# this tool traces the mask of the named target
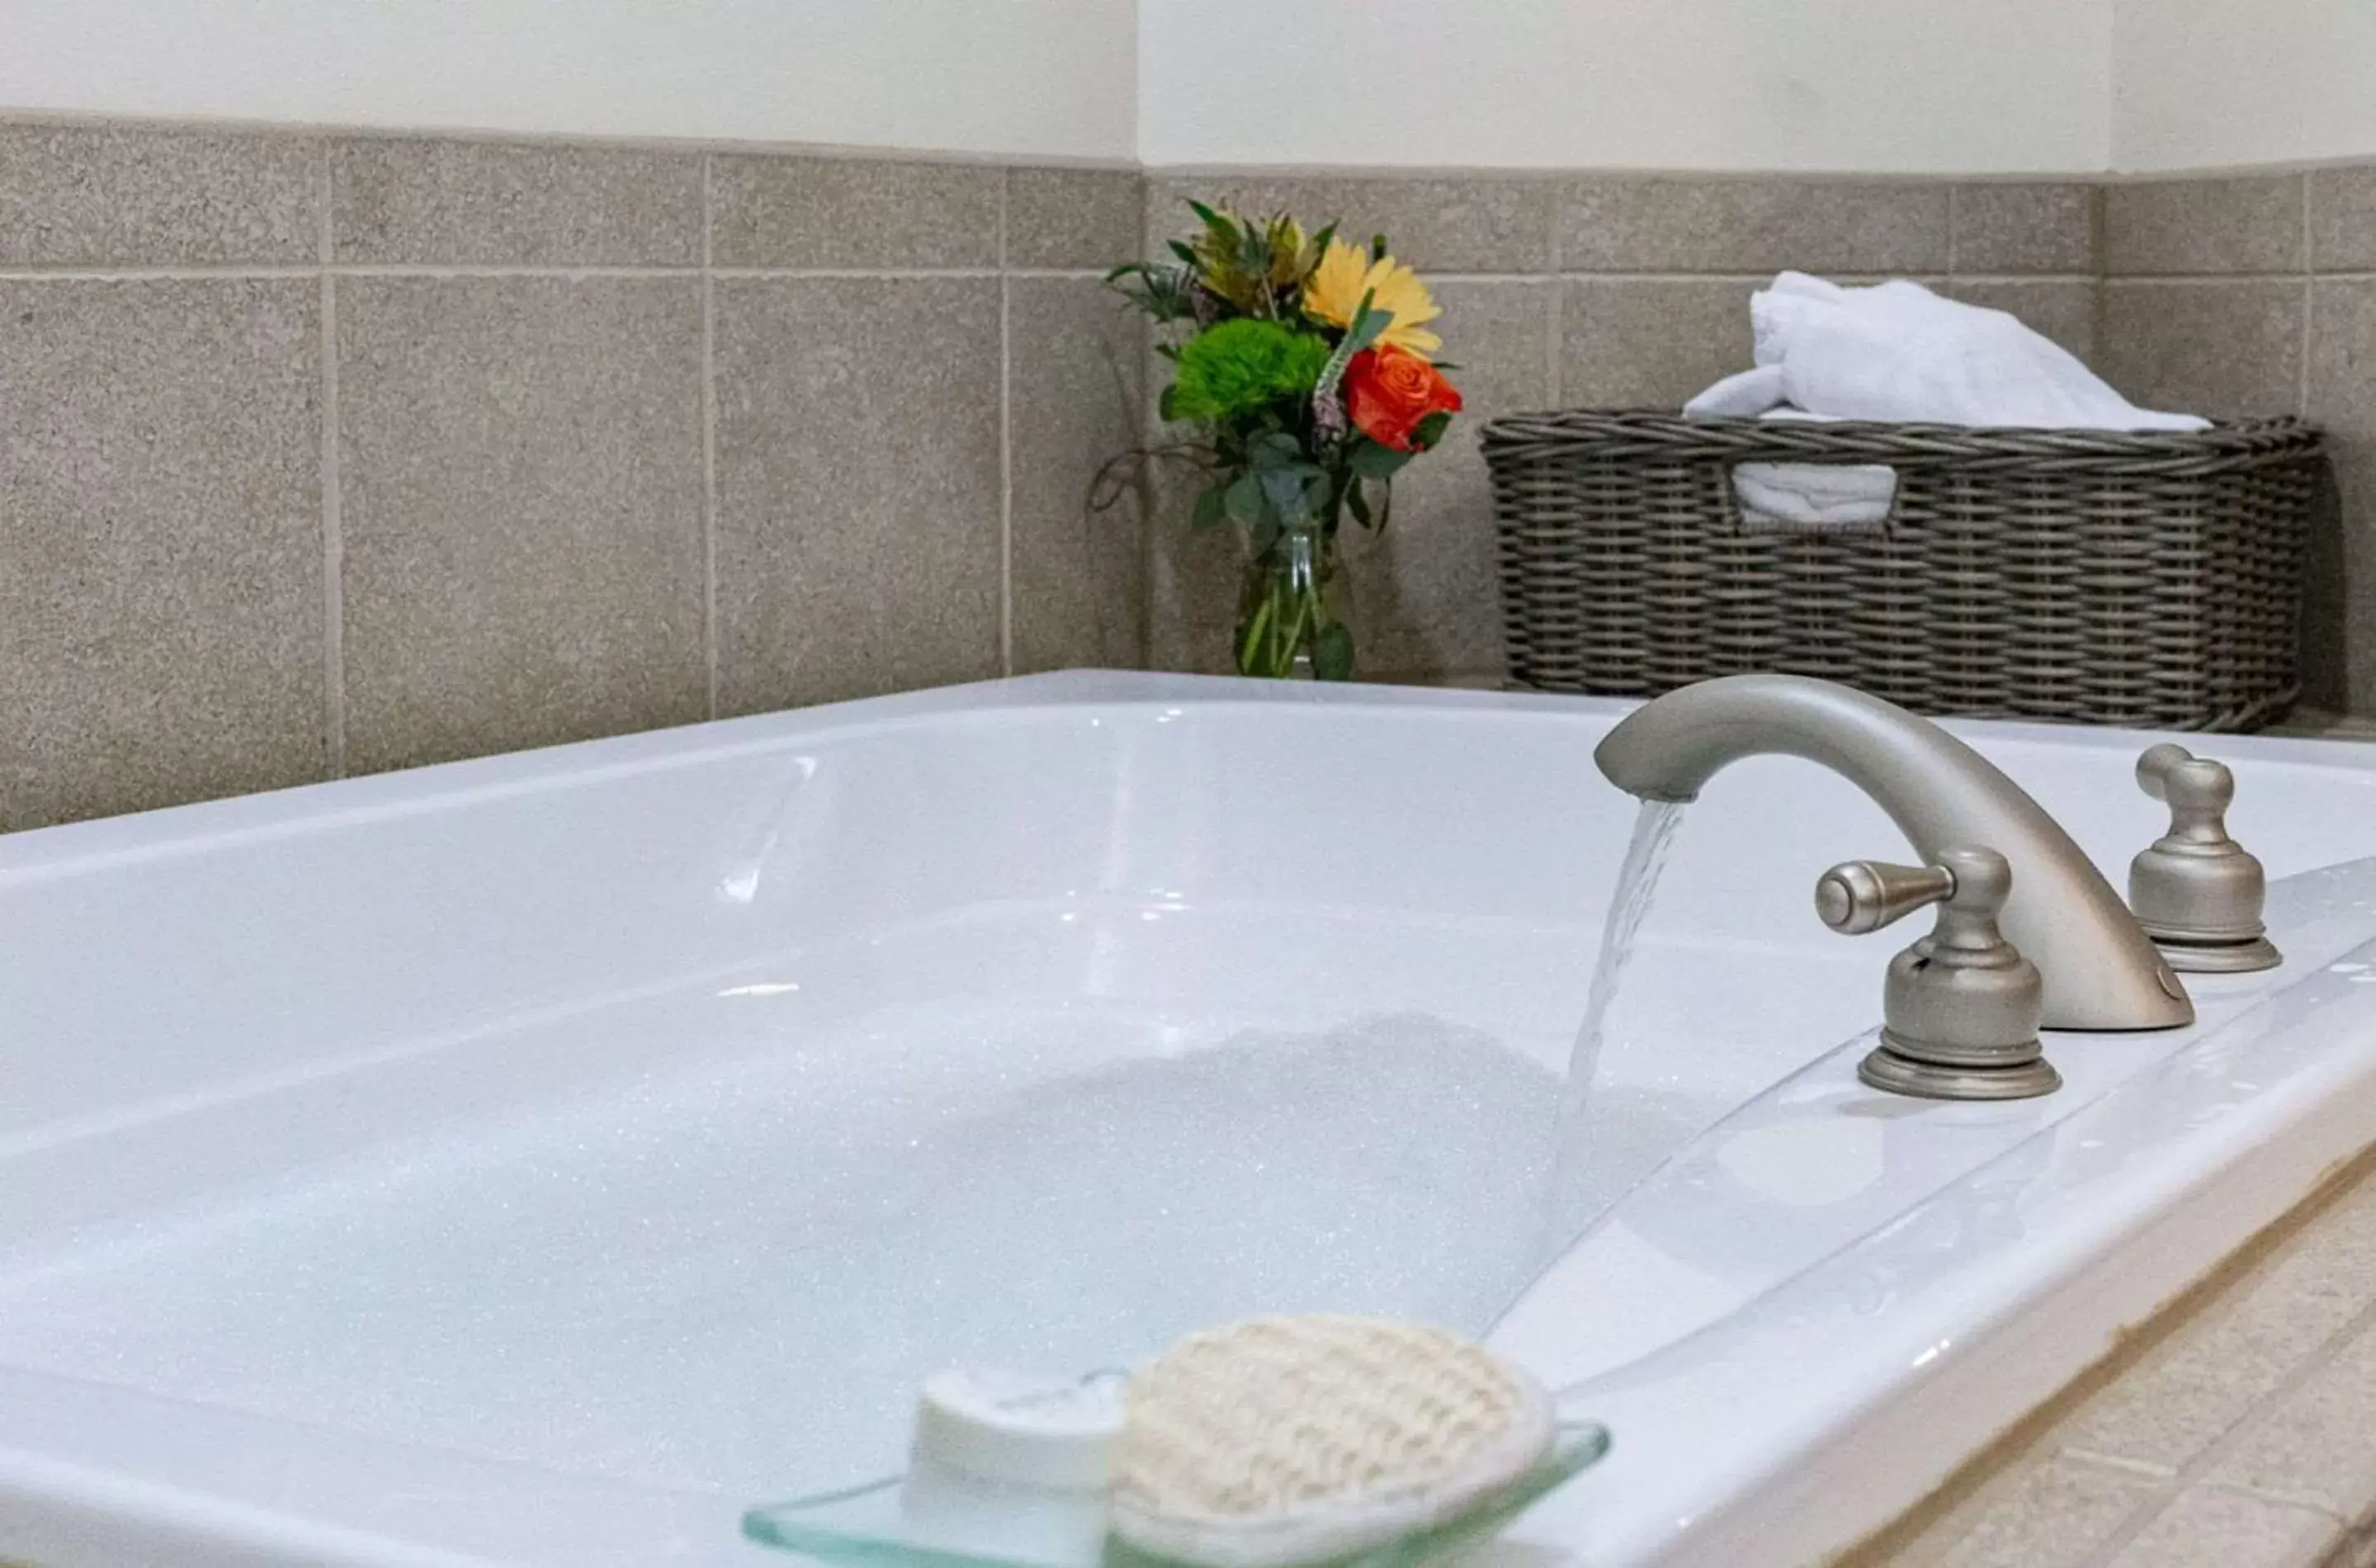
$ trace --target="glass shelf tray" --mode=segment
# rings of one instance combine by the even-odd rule
[[[1004,1487],[938,1470],[921,1468],[840,1490],[750,1509],[743,1517],[743,1533],[755,1542],[849,1568],[1127,1568],[1157,1562],[1109,1536],[1106,1499],[1102,1493],[1063,1493]],[[1486,1503],[1460,1517],[1340,1560],[1336,1568],[1415,1568],[1499,1531],[1535,1501],[1598,1462],[1610,1447],[1608,1429],[1589,1420],[1562,1420],[1548,1455],[1533,1470]]]

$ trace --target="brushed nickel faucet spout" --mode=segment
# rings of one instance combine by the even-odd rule
[[[2132,1030],[2180,1027],[2194,1020],[2186,990],[2118,895],[2060,826],[2005,774],[1938,726],[1890,703],[1833,683],[1788,675],[1756,674],[1715,679],[1657,698],[1621,722],[1596,750],[1596,762],[1612,783],[1645,801],[1690,801],[1721,767],[1749,755],[1776,754],[1802,757],[1831,769],[1859,788],[1887,814],[1927,863],[1957,845],[1986,845],[2011,864],[2014,885],[1999,922],[2006,937],[2036,964],[2045,981],[2043,1027],[2069,1030]]]

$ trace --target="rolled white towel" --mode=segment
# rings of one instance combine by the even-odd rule
[[[1727,376],[1702,392],[1684,406],[1683,412],[1689,419],[1757,418],[1784,403],[1783,374],[1780,365],[1763,365]]]

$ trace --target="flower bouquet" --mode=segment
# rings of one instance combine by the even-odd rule
[[[1345,515],[1374,530],[1387,522],[1392,478],[1413,456],[1437,445],[1463,400],[1430,357],[1442,346],[1426,326],[1441,315],[1421,280],[1388,255],[1382,236],[1364,247],[1337,239],[1334,224],[1311,234],[1287,215],[1253,220],[1192,201],[1203,232],[1192,242],[1173,242],[1169,259],[1132,262],[1112,269],[1108,279],[1161,327],[1186,329],[1157,349],[1174,369],[1158,408],[1165,421],[1196,426],[1201,435],[1160,450],[1196,464],[1206,481],[1193,509],[1196,527],[1241,526],[1250,549],[1232,650],[1235,668],[1244,675],[1347,680],[1354,673],[1354,643],[1336,595],[1338,528]]]

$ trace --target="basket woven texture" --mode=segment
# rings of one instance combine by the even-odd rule
[[[1690,421],[1667,412],[1582,410],[1496,419],[1481,435],[1496,499],[1499,573],[1510,673],[1519,684],[1555,691],[1647,696],[1717,675],[1774,670],[1837,680],[1924,713],[2214,731],[2253,730],[2283,715],[2297,696],[2303,558],[2323,448],[2318,429],[2292,419],[2227,423],[2192,434],[1977,429],[1908,424]],[[1899,474],[1894,515],[1878,529],[1816,532],[1742,517],[1729,471],[1740,463],[1887,464]]]

